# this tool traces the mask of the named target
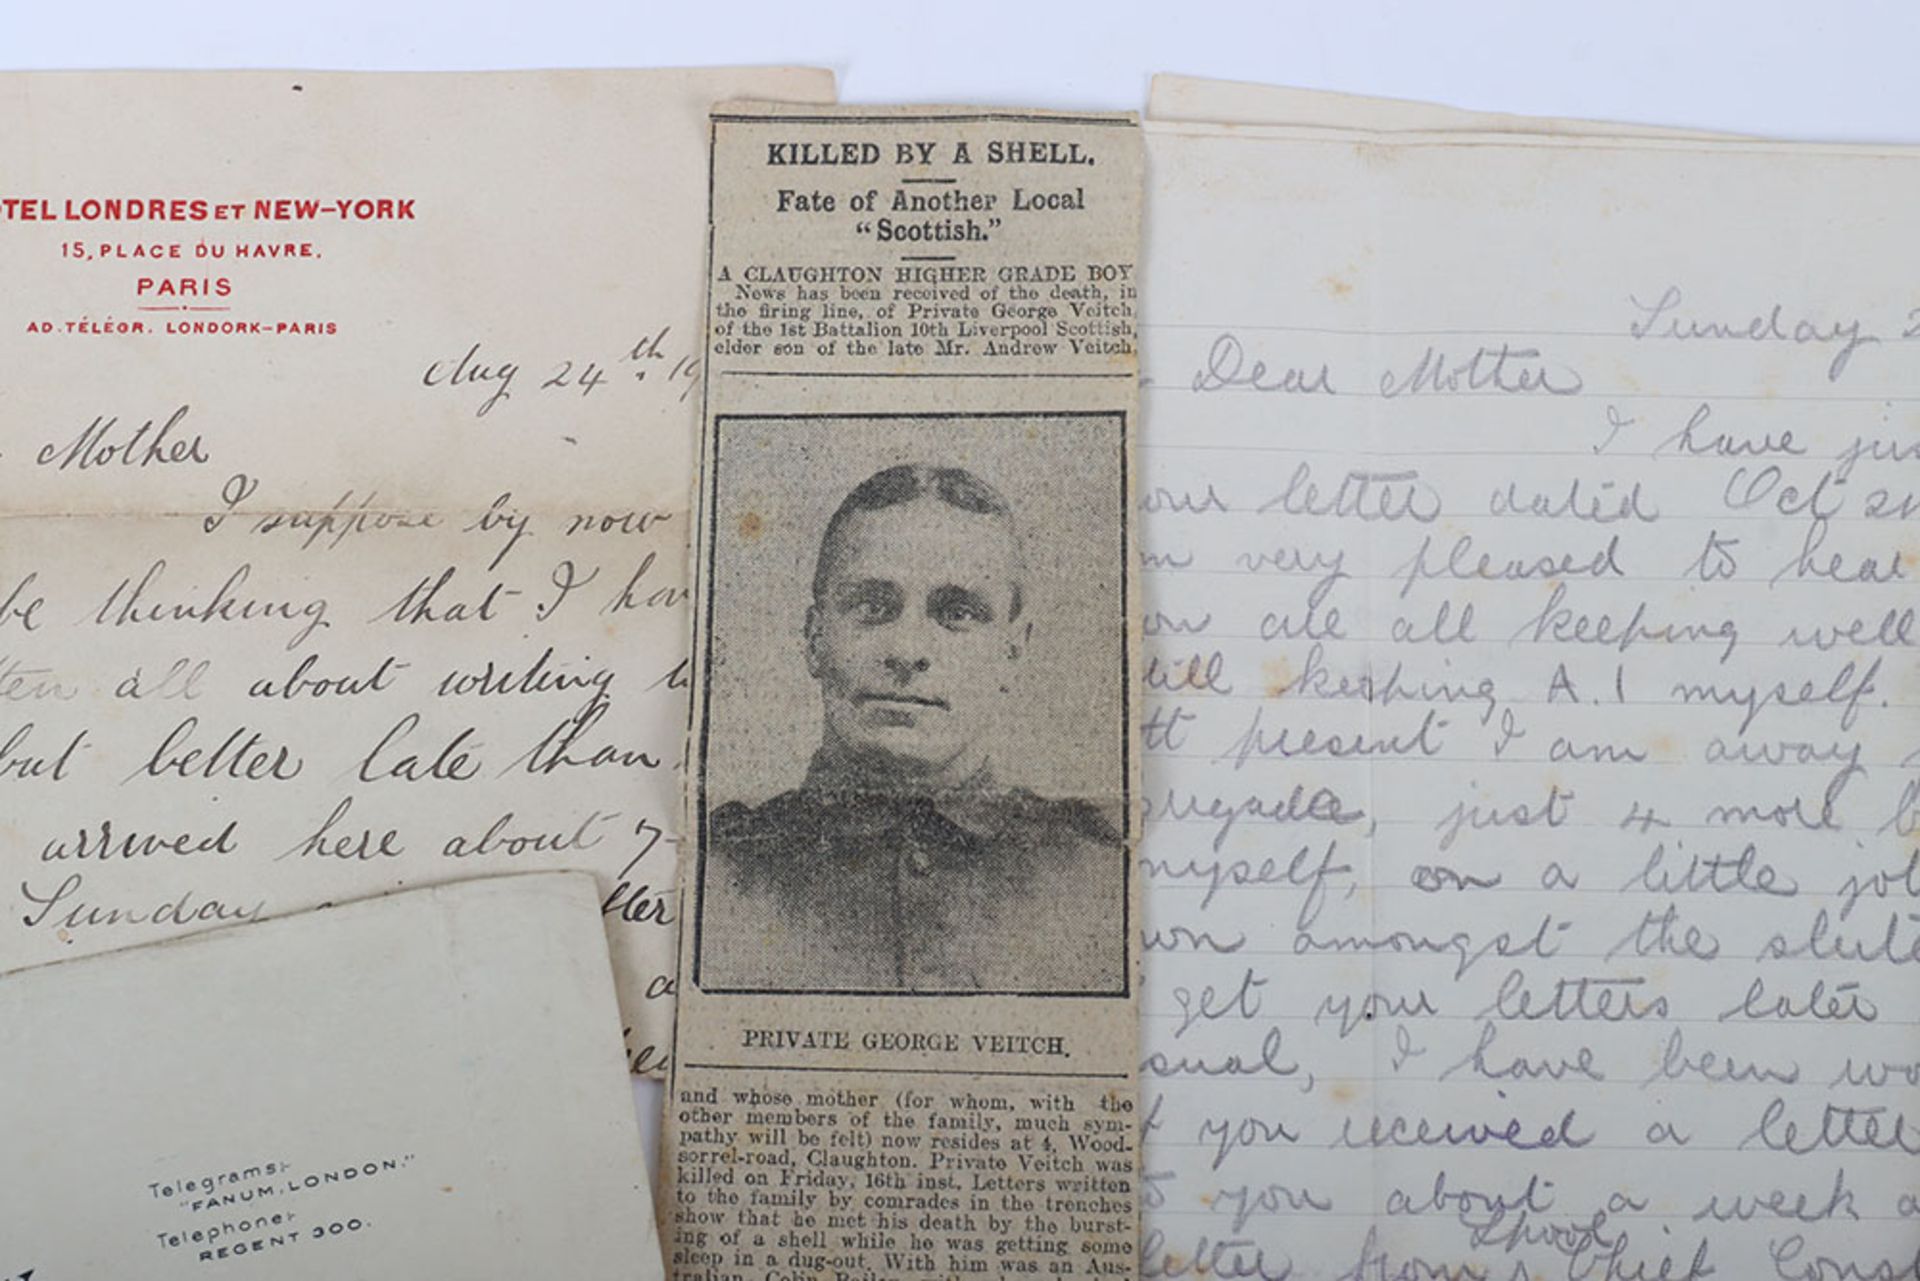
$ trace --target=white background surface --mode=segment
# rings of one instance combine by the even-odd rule
[[[833,68],[843,102],[968,102],[1084,109],[1143,109],[1150,74],[1165,71],[1433,101],[1479,110],[1585,117],[1816,140],[1920,142],[1920,1],[1884,0],[1790,4],[1780,0],[1320,0],[1201,4],[1186,0],[1128,0],[1068,4],[1037,0],[794,0],[621,3],[616,0],[311,0],[0,0],[0,68],[256,68],[432,70],[788,63]],[[649,1142],[658,1131],[658,1089],[636,1085]],[[474,121],[473,154],[485,156],[487,121]]]
[[[581,0],[0,0],[0,67],[264,67],[406,69],[797,63],[832,67],[847,102],[964,101],[1080,108],[1139,109],[1154,70],[1433,100],[1475,109],[1594,117],[1828,140],[1920,141],[1920,5],[1910,0],[1663,0],[1274,0],[1211,4],[1185,0],[1125,0],[1068,4],[1042,0],[698,0],[676,3]],[[475,122],[475,146],[484,146],[485,122]]]

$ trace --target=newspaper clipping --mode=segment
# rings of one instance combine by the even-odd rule
[[[1138,1226],[1136,777],[1131,503],[1141,148],[1132,118],[929,108],[880,113],[752,106],[715,112],[708,366],[695,577],[694,708],[688,763],[690,841],[682,848],[682,999],[667,1118],[664,1221],[673,1276],[704,1279],[1135,1275]]]

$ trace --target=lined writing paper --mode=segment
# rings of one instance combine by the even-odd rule
[[[1917,967],[1920,957],[1920,626],[1920,279],[1902,213],[1920,193],[1920,161],[1889,150],[1496,135],[1359,138],[1325,131],[1161,125],[1151,127],[1142,542],[1146,558],[1147,1276],[1900,1278],[1920,1272]]]

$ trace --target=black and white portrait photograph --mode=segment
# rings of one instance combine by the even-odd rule
[[[1122,995],[1127,991],[1125,439],[1117,413],[722,417],[710,466],[710,614],[701,627],[708,669],[704,728],[696,747],[699,853],[697,981],[704,991],[908,994]]]

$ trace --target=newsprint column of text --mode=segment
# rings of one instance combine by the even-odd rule
[[[689,754],[678,1043],[667,1113],[665,1213],[671,1273],[682,1280],[1134,1276],[1138,1233],[1136,739],[1132,490],[1141,144],[1132,118],[945,109],[821,111],[752,106],[714,113],[708,359],[696,569],[695,698]]]

